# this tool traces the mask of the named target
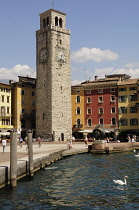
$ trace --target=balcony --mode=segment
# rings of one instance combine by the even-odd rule
[[[0,113],[0,117],[10,117],[8,118],[12,117],[12,114],[11,113]]]
[[[73,125],[73,128],[82,128],[83,126],[83,124],[78,124],[80,125]]]

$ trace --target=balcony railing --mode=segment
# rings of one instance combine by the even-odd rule
[[[82,128],[83,126],[83,124],[78,124],[80,125],[73,125],[73,128]]]
[[[10,113],[0,113],[0,117],[12,117],[12,114]]]

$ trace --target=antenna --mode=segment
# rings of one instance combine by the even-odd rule
[[[86,80],[86,68],[84,68],[85,76],[85,82]]]
[[[54,0],[52,3],[52,9],[54,9]]]

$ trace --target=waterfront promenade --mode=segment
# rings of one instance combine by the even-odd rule
[[[61,150],[66,150],[68,151],[64,151],[68,154],[69,154],[69,152],[74,154],[75,153],[79,153],[83,151],[86,151],[87,153],[87,149],[84,142],[74,143],[73,144],[73,149],[69,150],[66,149],[68,149],[67,146],[67,142],[43,142],[41,143],[41,147],[39,147],[38,142],[34,142],[33,145],[33,157],[40,157],[44,155],[48,155],[58,151]],[[3,155],[3,149],[1,143],[0,146],[0,166],[5,166],[9,165],[10,157],[10,143],[8,143],[5,150],[5,152]],[[18,142],[17,145],[17,160],[24,159],[26,159],[27,161],[28,155],[28,151],[26,150],[27,146],[26,144],[25,146],[25,142],[23,142],[22,147],[21,149]]]

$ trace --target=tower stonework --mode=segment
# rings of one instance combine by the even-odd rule
[[[56,10],[52,9],[40,14],[40,30],[36,31],[36,58],[37,74],[36,97],[36,132],[37,136],[41,136],[45,138],[52,136],[54,141],[60,140],[65,141],[70,138],[72,133],[71,112],[71,84],[70,61],[70,30],[66,30],[66,14]]]

